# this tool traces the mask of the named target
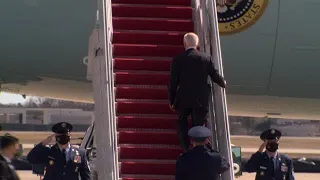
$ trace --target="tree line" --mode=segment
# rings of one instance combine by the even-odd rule
[[[94,109],[94,105],[93,103],[89,103],[70,101],[60,100],[47,98],[35,97],[28,97],[26,101],[27,102],[22,103],[12,104],[1,104],[0,102],[0,107],[16,107],[35,108],[60,108],[77,109],[81,109],[87,111],[93,111]]]

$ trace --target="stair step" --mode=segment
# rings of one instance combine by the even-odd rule
[[[187,6],[167,6],[169,5],[164,6],[160,6],[160,5],[156,6],[151,4],[135,4],[137,5],[129,4],[112,4],[112,13],[113,17],[145,17],[166,18],[192,19],[192,8]]]
[[[154,128],[139,129],[141,128],[118,128],[117,131],[120,132],[124,131],[137,132],[151,132],[155,133],[159,132],[163,133],[161,132],[168,132],[173,133],[171,132],[176,132],[175,130],[171,129],[161,129],[153,127]]]
[[[174,180],[174,176],[170,175],[143,175],[127,174],[122,174],[121,177],[122,180]]]
[[[174,180],[175,164],[177,158],[183,151],[179,145],[176,130],[177,114],[170,109],[166,89],[168,82],[170,65],[173,57],[184,51],[183,42],[183,37],[186,32],[194,32],[194,27],[192,16],[191,0],[112,0],[113,22],[113,50],[115,75],[115,88],[118,138],[120,167],[120,179],[125,180]]]
[[[154,129],[161,129],[162,131],[167,130],[174,130],[175,132],[177,125],[177,118],[179,118],[175,115],[169,116],[155,116],[135,115],[121,115],[117,117],[117,126],[118,130],[129,129],[135,129],[146,130],[150,129],[150,130],[155,132],[156,130]],[[188,118],[189,122],[189,127],[192,127],[191,118],[191,117]]]
[[[121,128],[152,128],[169,129],[175,129],[176,127],[177,121],[177,117],[151,117],[123,116],[119,116],[117,117],[118,123],[117,121],[118,126],[116,127]]]
[[[115,91],[116,98],[125,99],[158,99],[167,100],[168,98],[168,94],[166,88],[154,88],[150,87],[146,88],[136,87],[124,86],[120,86],[122,87],[117,87]]]
[[[153,103],[166,103],[169,101],[165,100],[149,99],[118,99],[120,98],[116,99],[116,102],[130,102],[130,103],[134,102],[138,102]]]
[[[194,28],[192,20],[180,20],[176,19],[158,18],[138,18],[118,17],[113,17],[113,26],[115,30],[146,30],[167,31],[185,31],[190,32],[194,30]]]
[[[134,88],[149,89],[158,89],[167,90],[167,86],[165,85],[127,85],[123,84],[125,85],[119,85],[114,88],[124,88],[122,87],[130,88]],[[121,70],[120,72],[122,72]]]
[[[140,70],[159,71],[169,71],[171,62],[171,59],[161,60],[153,60],[146,58],[122,58],[116,57],[118,58],[114,58],[114,66],[115,70]]]
[[[146,132],[126,131],[120,131],[118,134],[118,140],[119,144],[159,144],[174,145],[178,145],[178,138],[176,133],[174,132]]]
[[[151,102],[153,101],[148,102],[144,101],[140,102],[132,101],[128,101],[124,102],[117,102],[116,105],[116,112],[119,114],[166,114],[164,115],[172,114],[176,114],[176,112],[172,111],[169,106],[169,103],[167,102]]]
[[[170,60],[173,58],[171,57],[165,57],[149,56],[117,56],[117,58],[123,58],[136,59],[140,59],[155,60]]]
[[[130,174],[149,175],[174,175],[175,171],[175,161],[164,161],[166,162],[160,161],[142,161],[130,160],[132,161],[127,161],[121,162],[120,167],[120,173],[123,174]]]
[[[128,31],[115,31],[113,34],[113,43],[134,44],[152,44],[173,45],[179,45],[181,46],[182,44],[184,33],[166,31],[158,32],[160,31],[155,32],[149,31],[140,31],[138,30],[134,31],[130,31],[126,30]]]
[[[117,148],[124,147],[130,147],[145,148],[165,148],[178,149],[181,147],[178,145],[171,145],[155,144],[122,144]]]
[[[167,160],[176,160],[179,156],[180,154],[184,152],[181,148],[163,148],[143,147],[120,147],[120,151],[119,149],[120,155],[120,159],[148,159]]]
[[[118,117],[123,116],[130,116],[134,117],[147,118],[176,118],[176,114],[124,114],[118,113]]]
[[[112,3],[131,4],[142,4],[159,5],[178,5],[187,6],[191,6],[191,1],[189,0],[112,0]]]
[[[131,162],[146,163],[162,164],[173,163],[174,163],[177,161],[173,159],[174,160],[159,160],[155,159],[151,158],[153,159],[124,159],[119,161],[120,163]]]
[[[115,82],[117,85],[120,84],[126,84],[145,85],[167,85],[169,80],[169,74],[167,73],[150,73],[144,72],[146,73],[140,72],[142,73],[126,72],[116,72]]]
[[[140,177],[136,177],[126,176],[128,177],[120,178],[118,179],[123,180],[174,180],[174,177],[170,178],[152,177],[151,178],[147,177],[142,177],[144,176]]]
[[[140,55],[149,56],[172,57],[184,51],[184,47],[182,45],[176,46],[178,45],[162,45],[144,44],[113,44],[113,49],[114,57],[121,56],[142,56]]]

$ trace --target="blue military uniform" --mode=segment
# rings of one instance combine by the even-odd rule
[[[90,180],[90,170],[88,164],[88,162],[85,151],[79,149],[70,145],[68,146],[66,154],[63,154],[62,151],[57,144],[51,147],[51,148],[44,146],[40,143],[33,148],[30,152],[27,157],[28,161],[33,164],[44,164],[46,167],[46,171],[45,175],[44,180],[79,180],[79,175],[81,178],[81,180]],[[58,133],[71,132],[72,128],[71,124],[62,122],[64,123],[59,123],[53,126],[52,131]]]
[[[192,149],[180,155],[176,163],[176,167],[175,180],[213,180],[217,179],[218,174],[220,174],[228,170],[230,167],[229,163],[221,156],[219,152],[209,149],[204,146],[197,146]],[[192,140],[204,138],[204,140],[209,137],[212,133],[209,129],[203,126],[196,126],[191,128],[188,133]]]
[[[262,153],[258,151],[254,154],[251,157],[246,164],[245,168],[247,172],[256,172],[256,175],[255,180],[294,180],[293,163],[291,159],[287,156],[278,152],[275,153],[277,154],[273,157],[269,157],[268,153],[264,152]],[[273,129],[269,129],[269,130],[263,132],[260,137],[262,141],[269,140],[279,140],[281,136],[281,132],[277,130]]]

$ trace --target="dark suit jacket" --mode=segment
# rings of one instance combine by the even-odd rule
[[[179,157],[176,163],[176,167],[175,180],[216,180],[218,175],[226,171],[230,168],[230,164],[216,151],[210,150],[203,146],[197,146],[183,154]]]
[[[18,176],[13,168],[14,167],[9,167],[13,165],[11,165],[4,159],[2,155],[0,155],[0,180],[20,180]]]
[[[32,149],[29,153],[27,157],[28,161],[32,164],[44,164],[46,167],[46,171],[45,175],[44,180],[60,180],[64,179],[73,180],[79,180],[79,174],[82,180],[90,180],[90,170],[87,159],[85,151],[80,150],[72,146],[70,150],[71,152],[70,159],[64,167],[64,162],[65,160],[58,146],[56,144],[50,148],[38,144],[37,146]]]
[[[259,152],[255,152],[257,153],[253,154],[246,164],[245,169],[248,172],[256,172],[256,180],[268,180],[273,179],[273,174],[275,179],[276,180],[295,180],[294,176],[292,160],[290,158],[283,154],[278,153],[276,158],[275,159],[275,165],[274,172],[272,172],[272,168],[270,168],[270,160],[266,152],[263,153]]]
[[[170,77],[168,88],[168,92],[169,96],[170,104],[175,106],[176,109],[185,108],[201,107],[207,110],[208,106],[208,99],[211,88],[207,81],[209,75],[212,81],[216,83],[221,87],[225,87],[224,79],[217,71],[214,66],[212,59],[204,54],[195,49],[189,49],[183,53],[178,55],[174,57],[171,64]]]

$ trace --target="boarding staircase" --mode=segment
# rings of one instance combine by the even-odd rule
[[[184,51],[183,44],[183,35],[187,32],[196,32],[199,36],[201,43],[201,49],[216,58],[217,67],[222,74],[219,35],[217,29],[216,14],[209,12],[215,12],[215,2],[208,0],[104,0],[98,1],[97,22],[96,27],[90,39],[88,70],[88,78],[93,81],[96,120],[95,124],[98,150],[97,155],[97,162],[98,179],[148,180],[165,180],[174,179],[176,158],[184,151],[178,146],[178,141],[176,133],[176,114],[169,108],[166,87],[168,82],[170,63],[173,56]],[[225,157],[231,159],[230,141],[228,128],[225,95],[224,90],[213,85],[214,92],[210,106],[212,111],[209,112],[209,126],[214,132],[212,140],[215,148],[222,150]],[[227,180],[234,179],[232,170],[222,175],[222,179]]]

